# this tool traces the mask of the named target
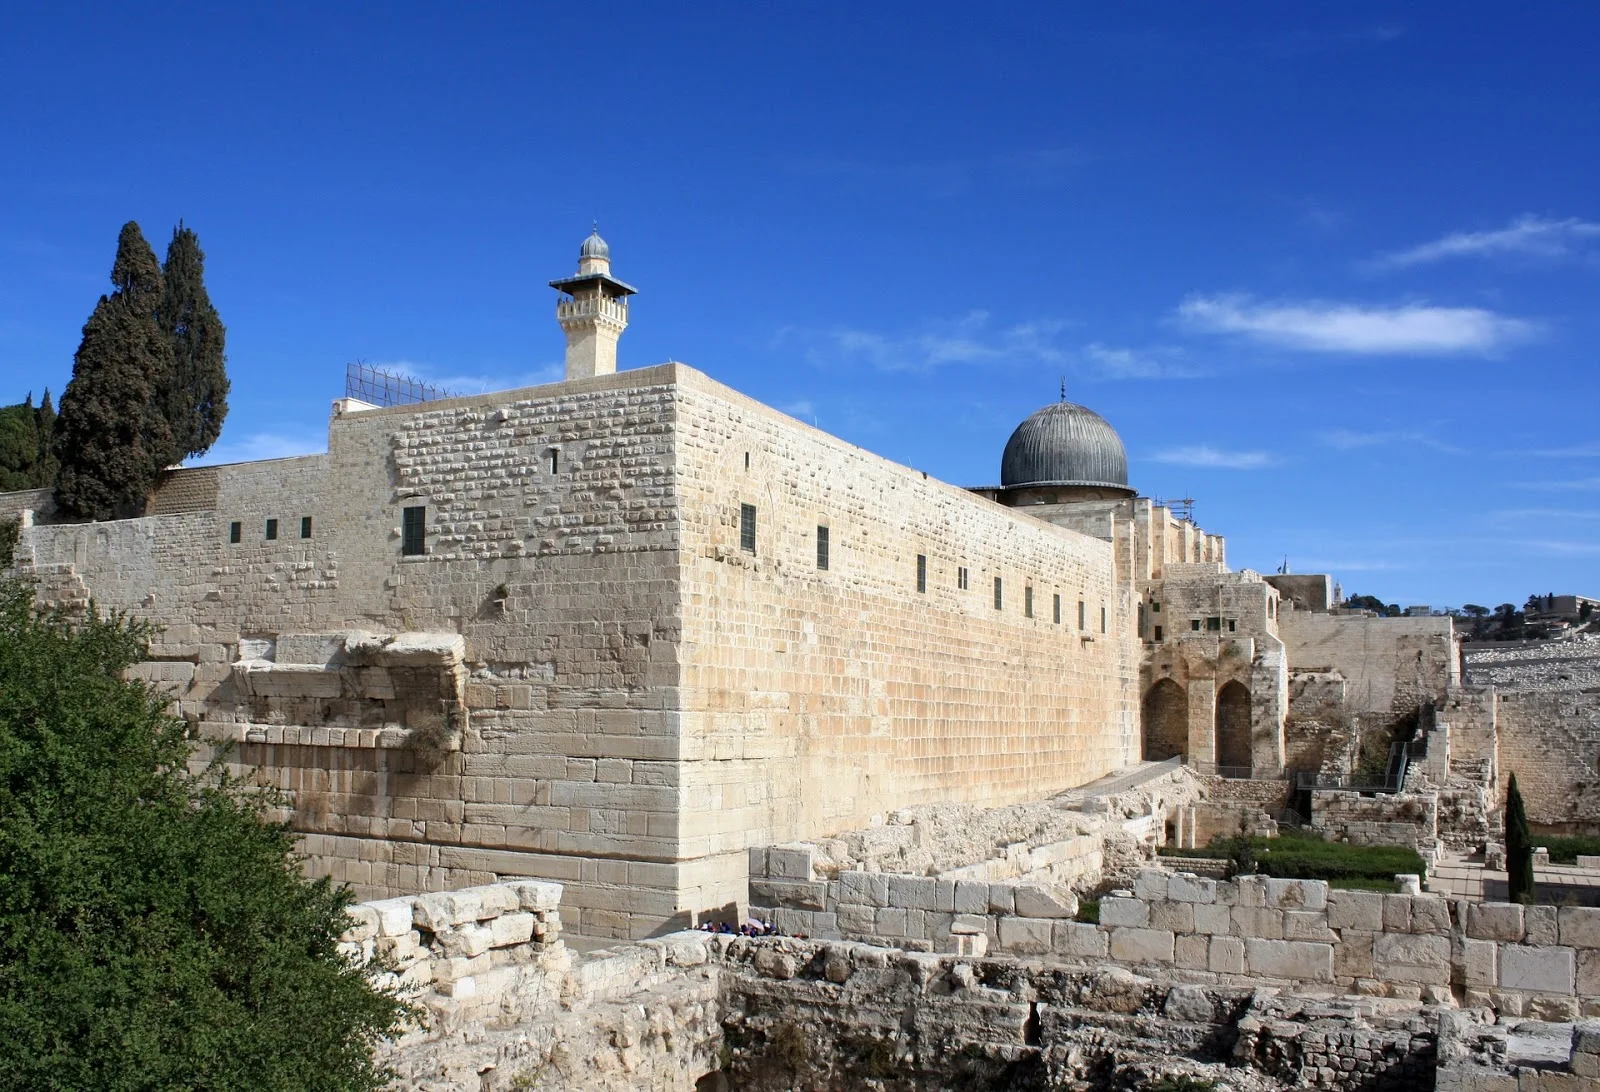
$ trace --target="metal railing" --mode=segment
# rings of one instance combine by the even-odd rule
[[[403,374],[391,372],[358,362],[347,363],[345,397],[381,407],[406,405],[455,397],[457,393],[430,385]]]
[[[1289,777],[1284,770],[1270,769],[1258,770],[1251,766],[1235,766],[1204,762],[1185,758],[1185,764],[1198,773],[1236,780],[1273,781],[1286,781]]]

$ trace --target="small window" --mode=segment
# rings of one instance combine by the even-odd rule
[[[1077,608],[1077,616],[1078,627],[1080,631],[1087,628],[1086,602],[1082,601],[1078,601]]]
[[[747,450],[743,455],[744,461],[744,468],[747,472],[750,468],[750,454]]]
[[[740,511],[740,545],[742,550],[753,554],[756,549],[756,510],[753,505],[741,504]]]
[[[1236,620],[1230,619],[1228,621],[1228,630],[1232,632],[1236,631]]]
[[[1025,585],[1024,598],[1024,613],[1025,617],[1030,618],[1034,617],[1033,606],[1033,587]]]
[[[1161,613],[1161,604],[1156,601],[1152,601],[1150,605],[1152,613]]]
[[[819,570],[829,570],[829,556],[830,532],[829,527],[820,524],[816,530],[816,565]]]
[[[916,590],[920,593],[925,593],[927,585],[927,560],[926,555],[918,554],[916,564]]]
[[[994,609],[1001,610],[1003,606],[1002,581],[1002,577],[994,576],[993,595],[993,601]]]
[[[1060,624],[1062,620],[1062,608],[1061,597],[1058,593],[1053,596],[1053,620],[1055,624]]]
[[[969,573],[967,567],[958,567],[957,574],[957,584],[959,590],[967,590],[969,586]]]
[[[1207,631],[1214,632],[1220,632],[1222,628],[1222,619],[1217,616],[1211,616],[1206,619],[1206,625]]]
[[[310,539],[312,536],[312,516],[302,516],[300,523],[300,539]]]
[[[239,544],[242,540],[242,523],[238,521],[230,522],[229,529],[229,542],[233,544]]]
[[[1198,632],[1201,628],[1201,621],[1198,619],[1191,619],[1191,629]]]
[[[1100,609],[1100,632],[1103,634],[1107,632],[1107,624],[1108,612],[1106,607],[1102,606]]]
[[[402,541],[401,548],[403,556],[419,556],[425,554],[426,520],[426,507],[422,506],[404,507],[402,515]]]
[[[1160,625],[1154,625],[1154,641],[1159,642],[1163,641],[1163,627]]]
[[[269,541],[276,540],[278,536],[278,520],[274,518],[270,518],[266,520],[265,531],[265,539]]]
[[[559,465],[559,449],[552,448],[547,451],[547,459],[549,471],[552,475],[558,473]]]

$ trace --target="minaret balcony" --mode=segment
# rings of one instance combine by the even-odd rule
[[[562,322],[590,319],[602,319],[625,325],[628,321],[628,307],[625,299],[592,296],[558,300],[557,319]]]

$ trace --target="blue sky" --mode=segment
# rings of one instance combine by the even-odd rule
[[[65,386],[83,321],[104,289],[119,225],[136,218],[160,251],[180,216],[201,235],[211,293],[227,324],[233,408],[214,458],[226,460],[319,450],[347,360],[392,365],[462,391],[516,386],[557,376],[563,345],[546,280],[568,273],[592,218],[612,245],[616,273],[641,289],[620,351],[624,368],[676,358],[861,445],[959,484],[991,484],[1009,430],[1058,391],[1103,413],[1125,437],[1133,485],[1156,497],[1193,495],[1201,524],[1227,536],[1233,566],[1335,572],[1347,589],[1405,603],[1496,603],[1546,591],[1600,594],[1600,428],[1597,423],[1600,261],[1600,9],[1588,4],[1338,4],[971,5],[899,5],[274,5],[272,9],[7,5],[0,21],[0,401]]]

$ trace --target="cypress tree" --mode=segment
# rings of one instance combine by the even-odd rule
[[[56,480],[58,465],[54,452],[53,439],[57,415],[51,399],[50,390],[46,388],[37,415],[37,452],[33,484],[35,488],[51,487]]]
[[[169,245],[163,270],[163,292],[157,317],[161,328],[171,343],[174,363],[172,383],[164,393],[163,406],[172,434],[172,448],[167,464],[207,451],[219,436],[227,410],[228,381],[225,370],[225,328],[211,303],[203,281],[204,256],[195,233],[180,221]]]
[[[38,470],[38,414],[32,404],[31,391],[25,403],[0,407],[0,492],[33,488]]]
[[[1532,903],[1534,890],[1533,853],[1523,799],[1517,785],[1515,773],[1509,779],[1505,814],[1506,852],[1509,901],[1517,903]]]
[[[56,486],[57,507],[65,513],[95,520],[137,515],[172,451],[172,435],[160,396],[172,382],[173,358],[170,340],[162,333],[155,316],[163,288],[161,269],[136,223],[130,221],[122,229],[112,272],[113,294],[101,298],[87,322],[56,422],[54,449],[60,465]]]

